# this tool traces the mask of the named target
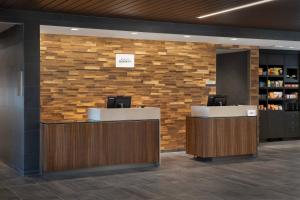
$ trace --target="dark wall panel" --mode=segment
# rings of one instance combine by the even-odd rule
[[[249,104],[249,52],[247,51],[245,52],[229,53],[217,55],[217,75],[216,79],[217,85],[216,89],[217,93],[223,95],[227,95],[228,100],[228,105],[245,105]]]
[[[25,120],[24,149],[24,174],[34,174],[39,173],[39,149],[40,143],[39,139],[40,117],[40,28],[39,24],[35,23],[24,23],[24,56],[25,60],[24,75],[24,115]]]
[[[22,172],[24,167],[24,120],[24,98],[21,83],[23,80],[21,71],[23,71],[24,62],[23,49],[23,26],[17,25],[0,34],[0,106],[0,159],[4,162]]]

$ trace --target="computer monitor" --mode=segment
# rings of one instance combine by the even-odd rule
[[[129,96],[109,96],[107,99],[107,108],[130,108],[131,106],[131,97]]]
[[[114,96],[111,96],[107,97],[107,108],[115,108],[116,97]]]
[[[222,95],[209,95],[208,100],[207,106],[226,106],[227,104],[227,100],[226,96]]]

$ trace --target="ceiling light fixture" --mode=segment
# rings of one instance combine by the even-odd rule
[[[217,15],[230,12],[246,8],[262,4],[274,1],[275,0],[262,0],[260,1],[259,1],[243,5],[239,6],[224,10],[212,13],[197,17],[197,18],[201,19]]]
[[[184,35],[185,38],[190,38],[192,36],[188,35]]]
[[[279,45],[275,45],[275,47],[279,48],[283,48],[285,46]]]
[[[133,35],[137,35],[139,33],[135,32],[130,33]]]
[[[291,46],[288,48],[293,49],[296,47]]]
[[[233,41],[239,40],[236,38],[231,38],[232,42]]]
[[[76,28],[71,28],[72,31],[78,31],[80,29]]]

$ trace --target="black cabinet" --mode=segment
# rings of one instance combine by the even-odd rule
[[[299,124],[299,112],[285,112],[284,115],[284,121],[286,136],[287,138],[291,138],[300,137]]]
[[[259,136],[260,140],[265,140],[269,138],[270,138],[271,135],[269,134],[268,123],[268,111],[260,111],[259,114]]]
[[[284,111],[268,111],[268,126],[269,132],[268,134],[269,138],[284,138],[286,137],[286,133],[284,123]]]
[[[295,112],[275,111],[260,111],[259,125],[260,135],[260,139],[261,141],[269,139],[276,139],[295,138],[299,138],[300,136],[299,125],[300,118],[299,117],[299,112]]]

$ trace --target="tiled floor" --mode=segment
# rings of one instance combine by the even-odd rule
[[[80,178],[51,180],[40,177],[20,177],[12,170],[0,163],[0,200],[18,199],[39,200],[52,200],[59,199],[72,200],[76,199],[85,200],[96,200],[100,199],[115,200],[134,200],[138,199],[175,200],[220,200],[224,199],[229,200],[246,200],[251,199],[256,200],[260,199],[267,200],[296,200],[300,200],[300,141],[270,143],[264,144],[259,147],[259,155],[257,159],[250,158],[236,159],[223,159],[206,163],[195,161],[183,152],[175,153],[166,153],[162,154],[162,166],[158,169],[151,170],[140,172],[123,173],[111,175],[102,175]]]

